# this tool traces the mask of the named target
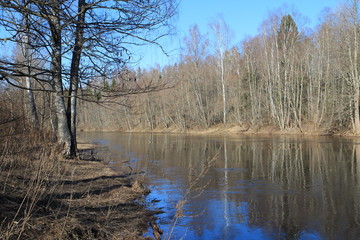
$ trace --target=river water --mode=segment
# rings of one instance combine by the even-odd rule
[[[134,172],[145,171],[146,184],[150,186],[151,192],[147,199],[151,208],[161,208],[165,213],[159,215],[158,223],[164,231],[163,239],[242,239],[246,240],[257,239],[344,239],[348,240],[360,239],[360,139],[352,138],[275,136],[204,136],[172,134],[93,132],[83,132],[81,138],[107,146],[111,151],[105,156],[115,169],[128,165]]]

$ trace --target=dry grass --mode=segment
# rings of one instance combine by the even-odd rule
[[[207,128],[195,127],[191,127],[186,129],[178,128],[174,126],[167,128],[145,129],[147,128],[134,128],[130,130],[118,129],[105,129],[107,128],[98,129],[96,130],[103,131],[109,131],[132,132],[142,132],[165,133],[176,133],[202,135],[245,135],[299,135],[320,136],[327,135],[350,136],[356,136],[352,131],[341,131],[332,127],[327,126],[323,127],[315,127],[310,124],[304,124],[301,130],[299,128],[295,127],[282,130],[274,125],[255,125],[253,126],[248,123],[241,124],[243,125],[235,124],[217,124]],[[89,130],[91,131],[93,129],[84,129],[85,131]]]
[[[33,133],[28,133],[1,137],[0,154],[0,239],[142,239],[142,234],[147,230],[149,222],[153,221],[153,212],[148,211],[138,200],[149,192],[142,186],[141,179],[136,174],[116,173],[102,162],[94,158],[93,151],[83,147],[79,159],[73,160],[66,160],[61,158],[61,149],[53,143],[45,141],[42,137]]]
[[[188,181],[189,185],[183,194],[183,197],[177,202],[176,207],[176,212],[171,222],[168,230],[163,239],[172,239],[174,230],[176,227],[180,219],[184,217],[184,209],[187,203],[193,199],[195,199],[201,196],[207,187],[210,182],[208,181],[203,182],[207,173],[215,163],[215,162],[218,157],[218,153],[213,157],[205,160],[199,169],[190,168],[188,176]]]

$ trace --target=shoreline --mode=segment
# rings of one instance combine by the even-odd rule
[[[143,235],[152,228],[154,232],[149,234],[155,237],[157,233],[156,214],[161,212],[154,210],[149,210],[144,201],[145,196],[150,192],[143,184],[143,178],[141,174],[113,170],[106,162],[98,157],[98,151],[107,151],[100,146],[79,141],[79,155],[77,159],[64,159],[58,146],[49,144],[26,155],[20,159],[26,166],[14,164],[12,168],[0,173],[0,179],[4,180],[4,190],[0,194],[0,216],[2,220],[1,233],[4,239],[20,238],[25,239],[135,239],[152,239]]]
[[[99,131],[106,132],[113,132],[136,133],[167,133],[178,134],[201,135],[242,135],[246,136],[257,135],[272,135],[279,136],[277,135],[310,136],[325,136],[348,137],[360,137],[349,130],[343,131],[330,132],[326,130],[318,129],[311,127],[306,127],[301,130],[298,128],[291,128],[282,130],[270,125],[269,126],[255,127],[244,127],[237,125],[226,125],[220,124],[208,128],[204,128],[196,127],[185,129],[180,129],[175,127],[163,128],[148,129],[144,128],[122,129],[112,127],[108,128],[79,128],[80,133],[81,132]]]
[[[103,161],[105,160],[97,157],[99,151],[109,151],[106,147],[101,146],[97,144],[85,142],[80,140],[80,144],[78,146],[78,151],[84,153],[78,158],[88,158],[90,153],[90,160],[96,162],[95,166],[90,168],[96,171],[97,176],[91,178],[96,180],[100,179],[105,181],[105,189],[102,189],[105,195],[105,199],[100,208],[104,208],[104,205],[111,205],[111,213],[108,217],[107,221],[112,225],[112,231],[113,239],[158,239],[162,232],[156,224],[156,215],[162,212],[161,211],[153,210],[149,210],[144,201],[150,190],[143,184],[144,180],[142,173],[131,172],[125,167],[121,171],[113,169],[110,164]],[[155,238],[143,236],[147,233],[148,236],[152,236]],[[121,213],[116,213],[116,210],[120,211]],[[121,222],[118,221],[119,217],[121,218]],[[90,170],[90,174],[95,173]],[[154,232],[149,232],[150,228]],[[99,173],[104,172],[103,175]]]

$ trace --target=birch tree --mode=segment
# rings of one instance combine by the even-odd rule
[[[271,115],[275,123],[282,129],[288,128],[295,123],[301,130],[302,96],[303,88],[301,71],[303,71],[301,61],[301,56],[298,45],[299,43],[299,33],[295,22],[289,13],[282,16],[273,15],[269,21],[265,23],[264,28],[263,37],[262,35],[264,50],[264,64],[266,67],[265,76],[267,84],[267,96]]]
[[[224,17],[219,16],[216,20],[213,20],[210,24],[210,28],[212,29],[215,39],[216,53],[218,61],[218,67],[220,74],[221,88],[222,92],[223,112],[223,123],[226,123],[227,118],[227,104],[225,77],[225,54],[226,50],[228,50],[230,42],[232,37],[232,33],[229,26],[228,26],[223,18]]]
[[[205,58],[208,45],[208,41],[205,36],[200,33],[196,24],[195,26],[191,27],[189,31],[189,36],[185,37],[184,40],[185,45],[184,52],[182,56],[183,61],[187,63],[189,71],[187,75],[189,79],[189,83],[191,87],[190,91],[193,93],[195,102],[196,111],[202,126],[209,126],[209,118],[207,110],[208,106],[205,89],[208,85],[204,80],[202,73],[203,69],[204,59]]]
[[[265,87],[263,83],[263,78],[261,78],[262,63],[258,60],[262,57],[263,47],[261,44],[261,37],[257,37],[243,42],[242,46],[244,54],[244,65],[246,74],[245,76],[245,80],[248,86],[249,96],[250,118],[252,125],[258,124],[262,123],[262,112],[264,112],[263,107],[265,101],[264,96]]]
[[[28,89],[26,90],[28,97],[29,107],[31,119],[33,126],[37,129],[39,129],[39,121],[36,106],[34,95],[34,94],[32,90],[31,78],[30,77],[31,73],[32,55],[30,46],[31,36],[29,32],[30,30],[30,23],[28,14],[27,14],[25,10],[29,8],[28,4],[24,0],[25,11],[24,18],[23,23],[24,21],[24,31],[21,37],[23,40],[21,47],[22,53],[24,57],[25,61],[25,66],[27,70],[27,76],[25,76],[25,87]]]
[[[360,0],[346,0],[340,11],[340,20],[342,32],[344,48],[346,55],[345,62],[346,60],[349,75],[348,79],[353,89],[352,94],[353,98],[352,103],[352,123],[354,132],[358,135],[360,134],[360,99],[359,66],[359,52],[360,48],[359,37],[359,21],[360,15],[359,10]]]

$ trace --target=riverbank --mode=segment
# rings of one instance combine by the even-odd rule
[[[141,173],[122,171],[124,172],[116,172],[98,158],[96,153],[100,149],[92,144],[79,143],[79,159],[71,160],[62,158],[60,148],[46,143],[42,145],[33,145],[23,149],[18,149],[7,146],[8,154],[1,154],[0,174],[1,186],[0,199],[1,239],[149,239],[142,236],[148,229],[150,225],[157,229],[154,224],[156,212],[148,210],[144,201],[144,196],[150,192],[143,186]]]
[[[183,129],[172,126],[167,128],[153,128],[155,129],[143,128],[121,129],[115,127],[105,128],[92,128],[80,127],[79,130],[82,131],[108,131],[131,132],[142,132],[165,133],[175,133],[188,134],[211,135],[237,134],[250,135],[302,135],[325,136],[344,136],[355,137],[356,135],[352,131],[338,130],[331,130],[324,128],[317,128],[311,125],[305,125],[302,129],[296,128],[280,129],[275,126],[270,125],[264,126],[251,126],[247,124],[242,125],[228,124],[218,124],[208,128],[194,127]]]

